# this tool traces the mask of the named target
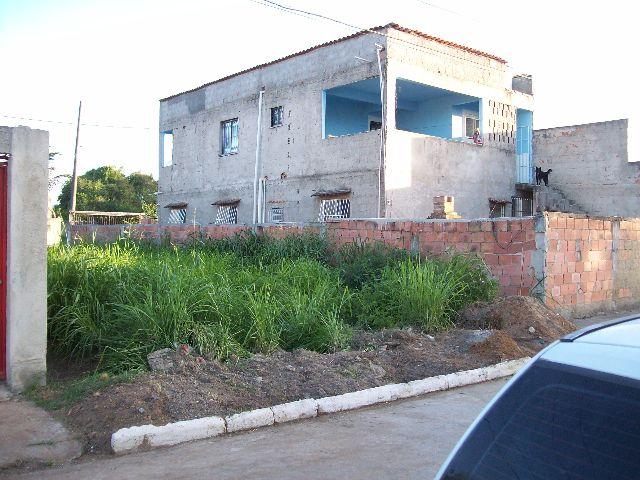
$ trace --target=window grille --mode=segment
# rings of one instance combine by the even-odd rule
[[[533,216],[533,197],[516,196],[512,196],[512,216],[514,217]]]
[[[221,124],[221,154],[225,155],[239,152],[238,151],[238,118],[222,121]]]
[[[271,108],[271,127],[281,126],[283,123],[283,108],[282,106],[279,106]]]
[[[215,224],[237,224],[237,205],[219,205],[217,211],[215,222]]]
[[[320,211],[318,221],[322,222],[333,219],[350,218],[350,199],[328,199],[326,200],[322,200],[320,206]]]
[[[490,200],[490,218],[507,217],[506,206],[509,203],[495,201]]]
[[[269,212],[269,221],[273,223],[280,223],[284,222],[284,211],[282,207],[271,207],[270,211]]]
[[[170,209],[168,223],[175,224],[182,224],[186,222],[186,208],[173,208],[175,209]]]

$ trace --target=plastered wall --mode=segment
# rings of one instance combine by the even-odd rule
[[[46,272],[48,155],[48,132],[24,127],[0,127],[0,151],[11,154],[8,164],[8,187],[7,264],[6,343],[7,381],[10,388],[19,391],[34,383],[44,383],[46,366],[47,304]]]
[[[322,92],[327,89],[378,76],[376,44],[385,46],[382,57],[386,86],[384,107],[388,132],[382,182],[382,216],[428,216],[433,192],[459,197],[462,215],[470,218],[489,214],[488,196],[509,198],[513,189],[502,188],[515,172],[515,159],[511,157],[508,171],[503,166],[509,154],[493,149],[473,152],[464,145],[450,145],[397,135],[395,143],[395,85],[399,77],[482,99],[479,111],[487,113],[482,130],[489,133],[490,108],[500,102],[500,113],[521,106],[531,109],[532,96],[508,90],[511,80],[509,69],[499,61],[390,28],[390,40],[380,35],[366,34],[333,44],[161,101],[159,131],[174,131],[173,166],[160,167],[158,204],[160,222],[166,223],[169,211],[163,206],[176,202],[187,202],[187,224],[208,225],[214,222],[217,208],[213,203],[222,199],[238,198],[238,223],[251,223],[259,90],[264,87],[261,157],[263,161],[262,176],[266,177],[266,207],[282,206],[286,221],[314,221],[319,214],[319,199],[311,195],[318,189],[351,188],[351,217],[372,217],[377,215],[381,132],[376,131],[335,138],[322,138],[323,111]],[[220,122],[237,117],[239,122],[239,152],[233,155],[220,156]],[[269,108],[282,105],[284,109],[284,125],[270,128]],[[461,173],[464,183],[451,165],[464,165],[468,172],[482,173],[483,177]],[[433,146],[438,149],[427,157],[428,168],[423,164],[424,150]],[[513,143],[494,144],[499,148],[513,151]],[[404,182],[408,163],[412,173],[410,184]],[[489,167],[498,165],[495,176],[487,174]],[[454,176],[448,183],[441,179],[453,172]],[[401,39],[419,44],[418,50]],[[385,193],[391,193],[390,203],[385,200]],[[450,135],[451,126],[449,117],[446,123]],[[490,177],[489,185],[481,183]]]
[[[627,120],[612,121],[539,130],[534,131],[533,142],[535,163],[545,170],[552,169],[550,176],[551,185],[558,188],[571,200],[580,206],[581,210],[590,215],[640,217],[640,162],[628,162]]]

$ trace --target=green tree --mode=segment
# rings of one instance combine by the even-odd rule
[[[105,166],[90,170],[78,177],[78,184],[76,202],[76,210],[142,212],[145,204],[156,204],[157,183],[149,174],[133,173],[127,176],[118,168],[111,166]],[[68,212],[70,207],[71,179],[68,179],[64,185],[58,198],[57,208],[62,214],[64,218],[68,218]]]

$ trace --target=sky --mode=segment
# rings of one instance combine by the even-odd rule
[[[25,125],[50,131],[50,151],[59,152],[55,162],[56,173],[69,173],[72,169],[78,101],[83,100],[78,160],[79,173],[104,165],[116,165],[128,173],[138,171],[158,175],[158,119],[159,99],[200,85],[238,71],[355,32],[351,28],[318,19],[312,19],[269,8],[251,0],[40,0],[0,0],[0,125]],[[515,72],[533,74],[535,101],[534,128],[543,128],[636,117],[640,110],[637,82],[639,34],[636,20],[639,12],[634,2],[615,0],[600,2],[545,0],[519,2],[512,0],[366,0],[280,0],[283,4],[329,16],[362,28],[393,22],[498,55],[506,59]]]

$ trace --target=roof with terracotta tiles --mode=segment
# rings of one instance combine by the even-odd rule
[[[394,23],[375,27],[357,32],[353,34],[335,39],[286,56],[281,58],[246,69],[204,84],[192,89],[175,94],[161,99],[160,101],[164,101],[169,100],[184,94],[193,92],[206,87],[246,73],[266,67],[310,52],[321,48],[335,44],[367,34],[390,28],[399,31],[432,41],[477,55],[486,57],[501,63],[506,64],[506,60],[494,55],[469,47],[426,34],[417,30],[407,28]]]

